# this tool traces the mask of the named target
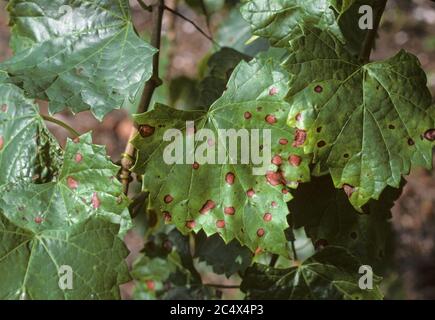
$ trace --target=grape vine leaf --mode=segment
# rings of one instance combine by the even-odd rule
[[[343,42],[344,38],[342,34],[336,18],[337,13],[332,5],[338,7],[337,1],[333,0],[280,0],[276,1],[260,0],[250,0],[245,2],[240,8],[243,18],[248,21],[251,26],[253,34],[269,39],[272,45],[278,47],[287,47],[290,40],[297,38],[303,35],[313,28],[318,28],[332,34]],[[348,6],[339,6],[343,10]]]
[[[239,7],[236,7],[231,9],[228,16],[221,24],[216,34],[216,41],[222,46],[231,48],[251,57],[256,56],[259,52],[268,50],[269,46],[267,39],[259,38],[252,42],[248,43],[252,36],[250,25],[242,18]]]
[[[357,259],[343,248],[330,246],[318,251],[315,255],[296,266],[286,269],[279,269],[257,264],[247,269],[241,285],[241,290],[244,291],[249,299],[273,299],[282,300],[287,299],[291,300],[300,299],[350,299],[354,300],[359,299],[382,299],[382,294],[379,288],[380,278],[374,275],[373,280],[373,289],[364,290],[360,289],[358,283],[361,276],[358,272],[360,264]]]
[[[7,78],[4,72],[0,71],[0,186],[13,182],[22,181],[40,183],[51,180],[56,174],[61,161],[60,149],[47,129],[38,113],[38,109],[31,100],[25,98],[21,89],[10,83],[7,83]]]
[[[129,280],[127,266],[124,261],[128,253],[124,244],[117,236],[119,230],[118,226],[100,218],[90,217],[67,228],[33,230],[24,224],[17,224],[10,221],[4,215],[0,214],[0,239],[1,243],[0,252],[0,298],[6,299],[119,299],[119,285]],[[59,284],[60,282],[59,273],[64,274],[65,270],[73,270],[72,289],[62,290]],[[63,269],[62,266],[67,266],[72,269]]]
[[[132,22],[128,0],[78,1],[58,0],[55,5],[50,0],[12,0],[8,6],[12,29],[13,45],[16,55],[2,64],[2,68],[9,73],[13,82],[23,88],[31,96],[50,101],[50,113],[56,113],[68,106],[74,113],[89,109],[99,119],[112,110],[121,107],[136,96],[141,86],[151,75],[151,60],[156,50],[136,35]]]
[[[119,169],[107,157],[103,146],[93,145],[91,135],[86,133],[74,142],[70,140],[67,142],[63,164],[58,176],[53,181],[41,184],[25,183],[13,183],[7,184],[3,187],[0,208],[5,216],[13,223],[35,232],[48,229],[53,230],[73,225],[85,220],[91,215],[101,216],[114,223],[121,225],[121,235],[130,227],[130,220],[127,208],[129,201],[123,194],[120,182],[115,178]]]
[[[225,274],[228,278],[233,275],[239,272],[244,272],[251,263],[253,258],[251,251],[247,248],[240,245],[237,241],[233,240],[227,244],[216,234],[208,237],[201,231],[196,238],[195,258],[197,258],[201,261],[205,262],[212,267],[214,272],[218,274]]]
[[[408,174],[412,166],[423,166],[429,169],[432,165],[432,151],[435,129],[435,108],[431,107],[431,95],[426,86],[426,77],[416,57],[409,53],[401,51],[395,56],[387,60],[362,65],[333,37],[320,31],[291,42],[289,58],[284,64],[291,73],[298,76],[292,78],[287,100],[291,105],[288,121],[289,126],[298,128],[306,133],[306,141],[302,146],[306,153],[314,153],[314,174],[321,174],[329,170],[337,188],[344,188],[355,208],[359,210],[370,198],[377,199],[386,186],[399,187],[403,174]]]
[[[372,200],[363,208],[364,213],[362,214],[355,210],[348,200],[344,191],[335,188],[329,175],[313,178],[310,182],[302,184],[292,192],[294,199],[288,204],[292,215],[292,220],[295,228],[304,227],[307,234],[315,244],[328,245],[344,247],[364,264],[369,264],[379,273],[379,267],[383,264],[388,253],[392,251],[392,227],[390,222],[391,212],[394,202],[401,195],[401,189],[396,189],[389,187],[383,191],[378,201]]]
[[[295,186],[298,181],[308,181],[310,176],[308,157],[302,154],[302,149],[291,146],[296,136],[300,140],[298,132],[291,128],[285,126],[289,107],[282,99],[287,91],[288,74],[272,59],[263,57],[248,63],[242,61],[234,71],[228,83],[226,92],[213,104],[208,112],[198,111],[179,111],[158,104],[152,111],[136,116],[140,134],[135,137],[133,143],[138,150],[137,160],[133,170],[139,174],[144,174],[144,190],[150,190],[150,199],[182,233],[204,229],[208,237],[218,232],[227,243],[235,238],[252,250],[262,250],[289,255],[284,231],[288,226],[286,219],[287,211],[286,201],[290,198],[283,181]],[[243,164],[234,155],[231,160],[238,164],[230,164],[228,160],[227,139],[221,136],[216,139],[218,129],[232,129],[237,130],[242,129],[269,129],[271,136],[271,148],[272,164],[266,159],[267,173],[260,175],[253,175],[253,163]],[[197,163],[189,164],[165,164],[163,157],[164,151],[170,144],[162,139],[168,129],[179,129],[183,132],[175,132],[180,139],[193,139],[193,128],[189,131],[185,129],[187,120],[194,121],[197,129],[208,128],[209,138],[196,136],[199,140],[195,147],[195,153],[208,156],[208,151],[199,152],[197,148],[221,148],[224,152],[225,160],[217,162],[222,164]],[[237,147],[239,159],[241,146],[238,142]],[[184,181],[186,184],[175,184],[174,181]],[[238,132],[231,132],[232,137],[237,137]],[[179,156],[178,161],[183,163],[183,156]],[[258,150],[259,146],[254,145],[252,149]],[[216,158],[210,150],[211,157]],[[210,188],[203,187],[209,184]]]
[[[202,106],[209,106],[221,96],[225,90],[227,84],[232,72],[241,60],[250,61],[249,57],[233,49],[224,47],[212,55],[207,62],[208,68],[208,74],[199,84],[199,96],[197,105]]]

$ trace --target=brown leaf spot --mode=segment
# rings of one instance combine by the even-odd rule
[[[259,228],[257,231],[257,236],[259,237],[263,237],[265,233],[265,230],[263,228]]]
[[[188,220],[185,225],[188,229],[192,229],[195,228],[196,224],[194,220]]]
[[[165,222],[171,222],[172,218],[171,214],[167,211],[165,211],[164,210],[163,215]]]
[[[4,145],[4,140],[3,136],[0,136],[0,149],[1,151]]]
[[[408,138],[407,142],[409,146],[413,146],[415,143],[413,139],[412,138]]]
[[[288,144],[288,140],[284,138],[282,138],[279,140],[279,144],[283,145],[287,145]]]
[[[43,218],[39,216],[37,216],[34,218],[34,222],[38,224],[41,224],[43,222]]]
[[[275,208],[277,207],[277,202],[276,201],[272,201],[271,204],[272,207]]]
[[[276,117],[273,115],[270,114],[265,117],[265,121],[270,124],[275,124],[277,121]]]
[[[230,185],[234,184],[235,176],[233,173],[229,172],[228,174],[227,172],[225,179],[226,183]]]
[[[94,192],[91,200],[92,205],[94,209],[98,209],[100,207],[101,203],[96,192]]]
[[[192,168],[196,170],[199,169],[200,166],[199,163],[195,162],[192,164]]]
[[[82,154],[78,153],[77,153],[74,158],[75,162],[79,163],[81,162],[83,158]]]
[[[292,145],[294,147],[298,147],[304,144],[305,140],[306,140],[307,134],[305,130],[300,129],[296,129],[295,135],[294,137],[294,141]]]
[[[275,155],[272,159],[272,163],[278,166],[282,164],[282,160],[281,156],[277,155]]]
[[[289,156],[288,161],[290,165],[297,167],[300,165],[302,160],[300,156],[296,155],[293,155],[293,154]]]
[[[140,134],[143,138],[149,137],[154,134],[155,130],[155,127],[148,125],[143,125],[139,126],[138,130]]]
[[[424,134],[424,138],[430,141],[434,141],[435,139],[435,129],[431,129],[427,130]]]
[[[209,212],[216,207],[216,206],[215,202],[211,200],[207,200],[206,202],[199,211],[201,215],[202,214],[205,214]]]
[[[271,89],[270,87],[269,94],[271,96],[272,96],[276,95],[279,91],[276,87],[272,87]]]
[[[325,146],[326,144],[327,143],[323,140],[322,140],[317,143],[317,147],[321,148]]]
[[[68,178],[67,176],[67,184],[70,189],[76,189],[78,188],[78,184],[77,179],[76,181],[73,177],[69,176]]]
[[[280,184],[284,184],[285,186],[285,180],[282,174],[282,172],[278,171],[279,172],[268,171],[266,174],[266,178],[267,182],[273,186],[276,186]]]
[[[167,195],[165,195],[164,197],[164,201],[167,205],[168,204],[172,202],[174,198],[169,194]]]
[[[255,191],[251,188],[252,189],[249,189],[246,193],[249,198],[251,198],[255,195]]]
[[[2,104],[1,107],[1,111],[3,112],[7,112],[8,108],[8,105],[6,104]]]
[[[147,289],[151,291],[154,291],[155,289],[155,282],[152,280],[147,280],[146,283]]]
[[[233,207],[227,207],[224,209],[224,213],[227,215],[234,215],[235,213],[235,208]]]
[[[219,228],[224,228],[225,226],[225,221],[223,220],[217,220],[216,223],[216,227]]]
[[[301,113],[297,113],[299,114],[296,114],[295,119],[296,121],[300,121],[302,117]]]
[[[282,194],[288,194],[289,192],[287,188],[283,188],[282,190]]]
[[[317,93],[321,93],[323,91],[323,87],[319,85],[317,85],[314,89],[315,92]]]
[[[267,222],[271,221],[272,219],[272,214],[270,213],[265,213],[263,217],[263,220]]]
[[[80,142],[80,138],[79,137],[75,137],[72,141],[74,142],[72,143],[78,144]]]
[[[244,114],[244,118],[248,120],[249,119],[251,119],[252,115],[250,112],[245,112]]]

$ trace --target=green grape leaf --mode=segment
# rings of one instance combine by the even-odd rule
[[[33,230],[24,225],[20,225],[13,223],[0,213],[0,275],[0,299],[119,299],[119,285],[129,280],[127,266],[124,261],[129,251],[117,236],[119,227],[105,220],[98,218],[91,217],[67,228]],[[60,284],[64,283],[60,277],[65,273],[61,270],[72,270],[72,287],[62,290]]]
[[[0,208],[5,216],[14,224],[37,233],[41,230],[53,230],[73,225],[85,220],[92,215],[101,216],[114,223],[121,224],[121,234],[131,227],[127,208],[129,201],[123,194],[120,182],[115,178],[119,169],[107,158],[104,147],[91,144],[92,139],[89,133],[74,141],[68,141],[64,155],[64,161],[58,177],[53,181],[42,184],[14,183],[8,184],[3,187],[2,196],[0,200]]]
[[[336,12],[331,5],[332,2],[337,8],[337,1],[333,0],[279,0],[275,1],[263,0],[249,0],[241,6],[241,12],[244,19],[248,21],[254,34],[269,39],[272,45],[278,47],[288,47],[289,41],[303,35],[314,28],[318,28],[333,35],[342,41],[345,41],[336,18]],[[341,7],[341,9],[347,8],[347,6]]]
[[[56,143],[46,128],[41,117],[39,116],[37,106],[30,100],[25,98],[21,89],[12,84],[6,82],[6,76],[2,81],[0,78],[0,186],[4,185],[11,182],[23,181],[39,183],[51,180],[57,173],[61,160],[60,150]]]
[[[196,240],[195,257],[211,266],[212,266],[214,272],[218,274],[225,274],[228,278],[233,275],[239,272],[244,272],[251,263],[252,261],[252,252],[247,248],[241,246],[238,242],[234,240],[225,245],[224,241],[217,235],[210,236],[209,238],[202,232],[197,235]]]
[[[358,210],[372,198],[377,200],[386,186],[399,187],[402,175],[408,174],[412,166],[431,167],[435,120],[435,110],[431,105],[431,95],[426,86],[426,77],[416,57],[403,51],[387,60],[362,65],[339,43],[332,36],[319,32],[291,42],[291,54],[285,65],[288,70],[296,76],[292,78],[287,100],[291,105],[288,121],[289,126],[304,130],[307,139],[301,146],[305,152],[314,154],[314,174],[322,174],[329,171],[337,188],[344,188],[354,206]]]
[[[379,288],[380,278],[374,275],[373,278],[373,289],[368,289],[364,290],[360,289],[358,284],[361,274],[358,273],[360,264],[355,257],[350,254],[343,248],[331,246],[323,249],[310,258],[306,260],[301,264],[287,269],[279,269],[257,264],[247,270],[243,279],[241,286],[242,291],[246,292],[249,299],[278,299],[282,300],[287,299],[291,300],[298,299],[382,299],[382,294]]]
[[[48,100],[50,104],[50,113],[56,113],[68,106],[74,113],[89,109],[99,119],[112,110],[121,107],[136,96],[141,86],[151,75],[151,60],[156,50],[137,36],[132,23],[128,0],[78,1],[59,0],[55,2],[47,0],[14,0],[9,3],[8,8],[10,14],[14,47],[16,55],[2,64],[2,68],[9,73],[13,82],[23,88],[30,96]]]
[[[220,97],[221,97],[226,88],[227,83],[230,77],[232,72],[241,60],[248,61],[249,57],[233,49],[224,47],[210,57],[207,63],[209,71],[207,76],[199,83],[199,96],[197,105],[202,106],[209,106]]]
[[[290,197],[285,186],[286,181],[289,185],[297,185],[297,181],[308,181],[310,175],[308,158],[302,154],[302,148],[293,147],[292,143],[299,133],[285,125],[289,106],[282,100],[287,90],[288,75],[273,59],[263,58],[249,62],[241,62],[231,76],[225,94],[213,104],[208,112],[198,111],[179,111],[158,104],[154,110],[135,117],[140,132],[133,141],[138,153],[134,171],[144,175],[144,190],[149,190],[151,202],[184,233],[203,229],[208,236],[219,233],[226,243],[235,238],[254,251],[263,250],[289,256],[284,230],[288,227],[286,219],[287,211],[286,202]],[[265,158],[266,174],[254,175],[253,168],[261,167],[250,161],[241,162],[241,143],[237,143],[237,155],[228,156],[228,141],[222,133],[218,135],[217,130],[234,129],[230,136],[237,136],[239,129],[247,129],[246,133],[255,136],[255,129],[261,130],[262,135],[269,133],[271,137],[270,156],[272,160]],[[205,155],[210,158],[193,161],[183,161],[184,153],[177,156],[178,164],[166,164],[163,157],[165,150],[186,139],[192,140],[195,135],[198,140],[193,145],[197,156]],[[186,121],[193,121],[198,132],[193,135],[194,129],[186,130]],[[175,134],[171,144],[163,139],[164,134]],[[209,129],[203,138],[198,135],[203,128]],[[254,143],[251,152],[257,152],[261,148]],[[267,143],[261,152],[267,154]],[[168,131],[168,129],[179,129],[180,131]],[[218,162],[219,149],[222,156]],[[211,188],[203,188],[206,184]]]
[[[333,245],[347,248],[349,252],[357,256],[362,263],[372,265],[376,270],[385,262],[385,258],[392,250],[393,235],[390,221],[391,215],[390,211],[395,201],[401,194],[401,189],[394,189],[389,187],[381,194],[380,201],[371,200],[364,208],[364,213],[362,214],[355,210],[348,200],[344,191],[335,188],[329,175],[313,178],[311,182],[300,185],[298,189],[292,192],[294,199],[288,204],[292,215],[292,220],[295,228],[304,227],[307,234],[317,246]]]
[[[252,42],[248,43],[252,36],[250,25],[242,18],[239,8],[237,7],[231,10],[228,16],[221,24],[216,34],[216,41],[222,46],[228,47],[247,55],[253,57],[262,51],[266,51],[269,47],[268,41],[263,38],[259,38]]]

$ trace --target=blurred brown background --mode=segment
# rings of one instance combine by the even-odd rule
[[[396,233],[396,248],[395,259],[398,265],[397,271],[385,280],[390,283],[388,296],[392,298],[425,299],[435,299],[435,171],[429,172],[418,168],[407,178],[408,184],[393,210],[393,222]],[[384,16],[380,36],[376,49],[372,55],[372,59],[380,59],[394,55],[401,47],[417,55],[428,77],[428,84],[435,97],[435,3],[428,0],[390,0]],[[166,12],[164,23],[164,33],[171,49],[167,54],[173,59],[166,66],[166,80],[181,75],[191,78],[197,77],[199,63],[212,47],[211,42],[198,33],[192,25]],[[107,115],[101,124],[87,111],[74,116],[67,111],[55,116],[69,124],[81,133],[93,130],[94,142],[106,145],[109,153],[114,161],[118,161],[129,136],[132,124],[126,111],[118,110]],[[0,0],[0,62],[13,54],[8,47],[9,35],[6,1]],[[149,24],[150,16],[139,7],[136,1],[131,1],[135,23],[139,31],[147,30]],[[194,12],[181,1],[178,2],[178,11],[195,21],[206,31],[207,28],[204,17]],[[131,234],[127,240],[128,245],[132,251],[130,261],[141,248],[143,244],[140,237]],[[49,124],[50,128],[63,145],[66,139],[66,132]],[[212,31],[219,23],[223,17],[215,13],[211,21]],[[131,286],[127,286],[124,293],[128,296]],[[174,0],[169,0],[167,6],[172,6]],[[46,105],[42,103],[42,110],[46,113]]]

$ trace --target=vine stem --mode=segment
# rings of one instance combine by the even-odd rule
[[[382,16],[386,6],[388,0],[380,0],[375,4],[374,13],[374,22],[373,29],[369,30],[364,40],[360,54],[360,58],[367,64],[370,60],[370,56],[375,43],[375,41]]]
[[[49,122],[53,123],[57,125],[58,125],[66,130],[75,138],[79,137],[80,135],[77,131],[70,126],[64,122],[60,120],[50,116],[46,115],[40,114],[41,118],[46,121]]]
[[[204,31],[192,20],[188,18],[179,12],[169,7],[165,6],[164,9],[177,16],[188,22],[199,32],[205,37],[209,40],[219,48],[221,47],[213,38]]]
[[[131,169],[135,161],[135,155],[136,151],[134,146],[132,145],[131,140],[135,137],[138,132],[137,126],[134,126],[130,135],[128,143],[122,156],[120,177],[124,194],[128,194],[129,185],[131,181]],[[137,113],[142,113],[148,110],[155,89],[163,83],[159,77],[159,51],[153,56],[153,72],[151,77],[145,85],[137,111]],[[160,50],[162,26],[164,7],[165,7],[164,0],[155,0],[151,6],[152,14],[152,31],[150,44],[158,50]]]

